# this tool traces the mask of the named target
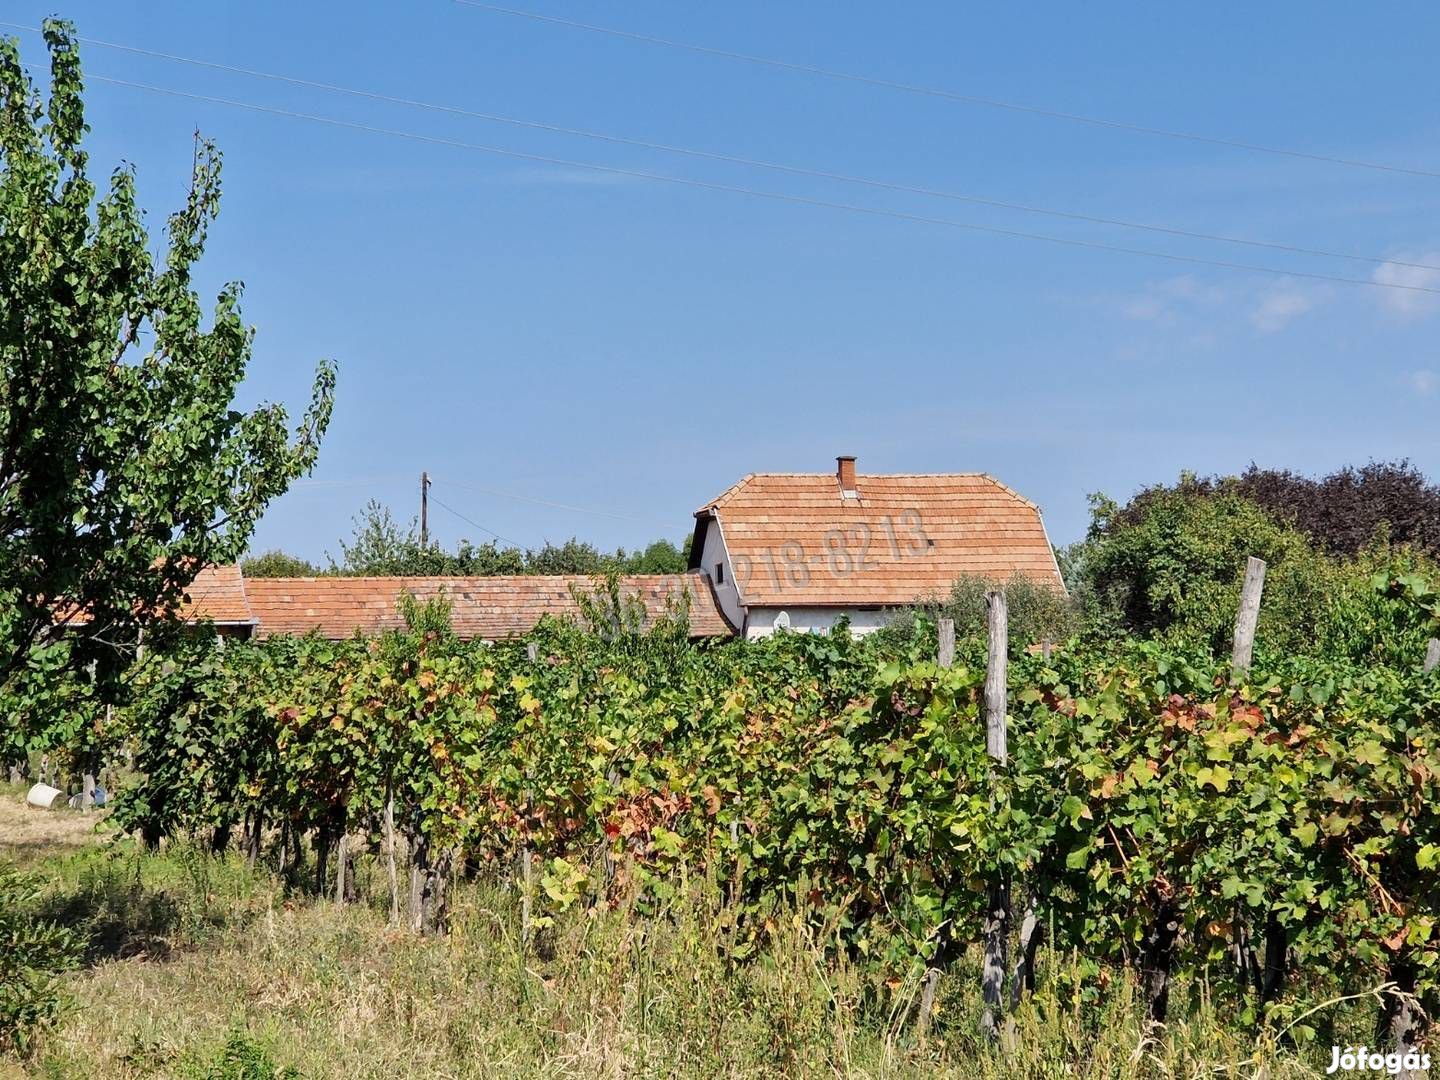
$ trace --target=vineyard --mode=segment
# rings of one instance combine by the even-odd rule
[[[834,954],[869,971],[877,1008],[904,1008],[921,1034],[932,1024],[938,979],[983,981],[992,1031],[1049,967],[1068,981],[1049,990],[1083,1008],[1127,968],[1138,974],[1148,1020],[1163,1023],[1176,982],[1211,988],[1237,1024],[1277,1031],[1293,1042],[1327,1041],[1325,1000],[1373,994],[1380,1037],[1412,1047],[1440,989],[1440,677],[1420,662],[1397,665],[1262,656],[1245,672],[1202,651],[1135,641],[1034,651],[1012,642],[1003,698],[1009,755],[987,753],[985,637],[962,632],[954,663],[937,664],[935,628],[922,619],[903,636],[793,635],[696,647],[678,622],[622,634],[545,623],[526,639],[484,645],[455,639],[442,604],[408,611],[408,630],[372,640],[273,639],[255,644],[193,640],[141,666],[133,703],[95,722],[95,738],[128,758],[135,781],[120,794],[113,821],[151,845],[186,836],[270,866],[293,886],[342,902],[357,900],[356,860],[372,860],[390,917],[421,933],[442,933],[456,881],[485,878],[511,895],[533,949],[567,909],[594,908],[657,920],[702,883],[728,900],[713,945],[730,964],[744,965],[784,923],[799,920]]]

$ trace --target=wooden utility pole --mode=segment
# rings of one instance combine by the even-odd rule
[[[420,527],[419,534],[420,544],[422,548],[428,545],[428,492],[431,482],[427,471],[422,471],[420,485]]]
[[[1235,624],[1232,655],[1232,676],[1237,679],[1250,669],[1266,568],[1266,562],[1251,555],[1248,560]]]

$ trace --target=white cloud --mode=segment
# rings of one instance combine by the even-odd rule
[[[1262,333],[1273,333],[1283,330],[1295,319],[1316,307],[1322,298],[1319,292],[1314,290],[1305,290],[1287,283],[1273,289],[1261,299],[1258,305],[1250,314],[1250,320],[1253,326]]]
[[[1405,377],[1405,381],[1420,397],[1431,397],[1440,385],[1440,377],[1433,371],[1426,369],[1421,369],[1408,373]]]
[[[1440,309],[1440,269],[1430,269],[1425,267],[1440,267],[1440,252],[1429,252],[1416,255],[1405,254],[1394,256],[1399,261],[1382,263],[1372,274],[1372,280],[1378,284],[1403,287],[1375,290],[1384,309],[1401,318],[1412,319],[1425,317]],[[1425,292],[1420,289],[1432,289],[1438,292]],[[1424,266],[1404,264],[1426,264]]]
[[[1228,296],[1225,288],[1206,284],[1189,275],[1183,275],[1149,284],[1142,294],[1128,298],[1121,304],[1121,311],[1127,318],[1138,321],[1168,324],[1185,314],[1198,309],[1215,307],[1225,302]]]

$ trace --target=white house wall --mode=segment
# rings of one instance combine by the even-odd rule
[[[751,607],[745,624],[745,637],[752,639],[768,636],[776,631],[778,618],[783,612],[788,620],[788,628],[793,632],[823,633],[830,631],[843,617],[848,617],[851,633],[858,637],[873,632],[886,624],[890,616],[885,610],[853,608],[821,607]]]
[[[745,625],[745,614],[740,604],[728,555],[725,550],[718,521],[712,518],[705,529],[700,568],[710,575],[718,605],[731,624],[738,629]],[[716,568],[723,567],[723,571]]]

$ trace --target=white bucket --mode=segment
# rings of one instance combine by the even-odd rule
[[[27,792],[26,801],[29,806],[39,809],[53,809],[59,803],[63,805],[64,792],[58,789],[45,784],[37,783]]]

